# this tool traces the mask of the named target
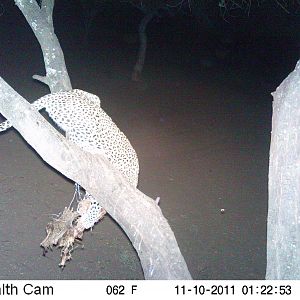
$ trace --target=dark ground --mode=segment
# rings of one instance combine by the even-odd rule
[[[96,94],[102,99],[102,106],[129,138],[138,154],[141,167],[139,189],[151,197],[161,196],[160,207],[174,232],[183,255],[194,279],[264,279],[266,264],[266,238],[268,159],[271,127],[271,93],[295,66],[298,54],[292,40],[287,37],[252,36],[246,33],[233,47],[225,60],[215,59],[215,44],[205,36],[196,40],[187,35],[188,27],[166,34],[169,24],[154,24],[149,30],[149,45],[142,83],[130,82],[130,74],[135,58],[137,44],[120,31],[117,24],[113,27],[109,18],[100,18],[104,24],[96,24],[90,36],[89,50],[83,45],[80,17],[75,14],[62,19],[61,12],[57,13],[57,31],[62,45],[73,86]],[[84,240],[85,249],[74,251],[73,259],[62,272],[58,267],[59,251],[55,250],[43,258],[39,244],[45,236],[45,227],[51,215],[57,213],[70,203],[73,193],[73,184],[65,179],[44,163],[14,129],[0,136],[0,279],[143,279],[143,274],[138,258],[127,237],[113,220],[108,216],[90,232],[86,232]],[[30,102],[49,92],[45,87],[31,80],[31,75],[43,72],[42,58],[39,47],[31,31],[16,7],[7,5],[5,13],[0,17],[0,62],[1,76]]]

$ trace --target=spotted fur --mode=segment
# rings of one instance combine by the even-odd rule
[[[97,96],[75,88],[74,91],[53,93],[40,98],[31,104],[38,110],[45,109],[53,121],[62,129],[66,132],[68,139],[75,143],[85,150],[94,153],[102,153],[107,157],[115,168],[119,170],[132,185],[137,186],[139,169],[138,159],[135,151],[129,141],[112,120],[103,110],[100,105],[100,100]],[[8,120],[0,124],[0,131],[4,131],[12,126]]]

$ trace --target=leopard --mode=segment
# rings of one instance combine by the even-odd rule
[[[132,186],[137,187],[138,183],[139,169],[139,162],[136,152],[128,139],[125,135],[112,120],[110,116],[101,108],[101,102],[99,97],[91,93],[78,89],[74,89],[70,91],[64,91],[48,94],[36,100],[30,105],[38,111],[45,109],[51,119],[64,133],[67,139],[76,144],[82,149],[93,154],[99,154],[103,155],[111,162],[112,166],[118,170]],[[83,229],[88,229],[93,227],[103,216],[106,212],[97,200],[85,190],[84,201],[78,205],[77,211],[81,217],[80,220]],[[0,124],[0,132],[9,129],[13,125],[7,120]],[[79,186],[75,184],[77,191]]]

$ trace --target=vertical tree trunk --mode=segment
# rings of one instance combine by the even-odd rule
[[[147,26],[151,20],[155,15],[153,12],[146,14],[141,21],[139,27],[139,39],[140,43],[137,60],[133,70],[132,76],[132,80],[134,81],[138,81],[141,79],[141,75],[143,68],[145,60],[147,45],[147,37],[146,30]]]
[[[266,279],[300,279],[300,83],[300,61],[298,61],[295,69],[281,84],[273,94],[274,99],[273,106],[272,129],[270,153],[269,180],[269,204],[268,219],[267,242],[267,264]]]
[[[14,0],[16,4],[23,14],[34,33],[41,47],[43,54],[46,72],[46,76],[33,75],[33,78],[42,82],[49,86],[51,93],[72,90],[72,87],[65,63],[63,51],[60,46],[60,44],[54,31],[52,13],[53,15],[54,0],[43,0],[40,8],[35,0],[33,1]]]

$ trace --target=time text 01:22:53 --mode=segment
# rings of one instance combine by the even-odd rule
[[[239,285],[238,287],[234,285],[196,285],[189,287],[186,285],[176,285],[175,290],[177,295],[186,295],[190,294],[197,295],[235,295],[237,291],[239,295],[292,295],[292,289],[291,285],[269,285],[271,284],[263,285]]]

